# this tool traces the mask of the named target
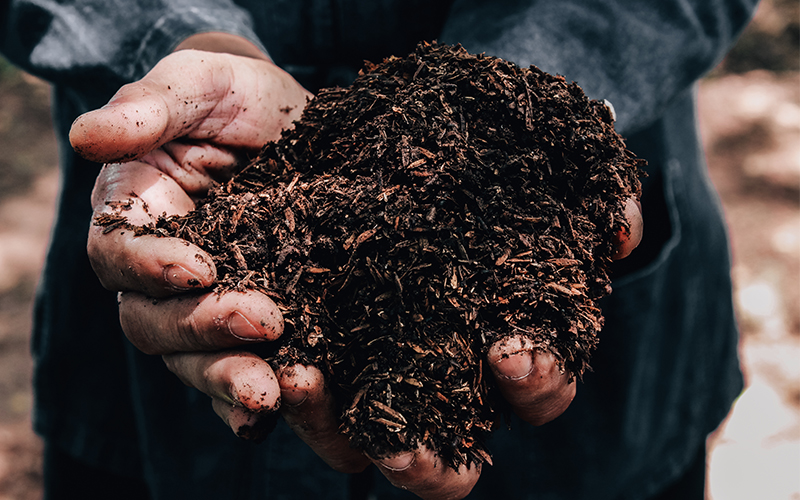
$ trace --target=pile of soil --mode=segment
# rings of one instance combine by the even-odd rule
[[[577,85],[533,67],[521,68],[498,58],[469,54],[461,48],[425,42],[406,58],[391,57],[378,64],[367,63],[351,87],[322,90],[308,105],[301,119],[275,143],[267,144],[256,160],[230,181],[216,188],[189,216],[164,218],[140,231],[184,238],[212,254],[219,274],[216,290],[257,289],[273,298],[283,311],[288,330],[270,359],[274,363],[308,362],[322,369],[341,409],[341,429],[353,445],[376,458],[426,444],[453,467],[491,461],[484,442],[503,410],[483,358],[490,344],[514,333],[528,336],[540,350],[554,352],[564,370],[579,378],[587,368],[603,320],[596,301],[610,292],[609,270],[615,233],[627,228],[623,212],[626,198],[638,196],[641,160],[635,158],[615,132],[610,110],[601,102],[589,100]]]

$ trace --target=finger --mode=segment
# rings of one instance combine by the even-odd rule
[[[208,353],[178,353],[164,356],[163,358],[168,369],[177,375],[186,385],[193,387],[210,396],[214,410],[233,430],[239,436],[247,439],[258,440],[263,439],[273,428],[276,420],[279,403],[279,388],[274,374],[268,363],[252,353],[233,351]]]
[[[273,371],[267,362],[255,354],[239,351],[225,351],[221,352],[192,352],[176,353],[163,356],[167,368],[174,373],[187,385],[195,388],[213,398],[250,412],[270,412],[278,409],[280,402],[280,390]]]
[[[216,269],[209,255],[200,248],[181,239],[160,237],[151,235],[137,236],[131,230],[121,229],[109,231],[109,227],[93,224],[88,231],[87,251],[93,268],[104,287],[117,291],[137,290],[155,297],[161,297],[185,290],[205,288],[214,282]],[[96,217],[101,214],[114,214],[124,216],[129,224],[142,225],[153,222],[158,214],[186,213],[195,206],[184,191],[170,178],[151,165],[138,162],[131,162],[126,164],[111,164],[104,167],[97,179],[92,195],[92,201]]]
[[[362,471],[370,462],[361,452],[350,447],[347,438],[338,432],[339,424],[335,411],[332,397],[327,389],[323,375],[316,367],[299,365],[280,368],[277,372],[282,401],[281,412],[286,422],[302,440],[330,466],[340,472],[353,473]]]
[[[246,160],[243,156],[224,148],[205,143],[172,141],[142,157],[140,161],[153,165],[173,179],[186,192],[192,197],[204,196],[209,189],[221,182],[229,180],[235,171],[239,170]]]
[[[245,343],[277,339],[283,332],[283,319],[277,305],[265,295],[252,291],[244,292],[209,293],[204,295],[188,295],[184,294],[169,298],[156,300],[136,292],[127,292],[120,294],[119,305],[120,322],[127,337],[138,349],[148,354],[166,354],[182,352],[217,350],[241,345]]]
[[[468,495],[480,477],[481,467],[478,463],[469,468],[463,464],[456,470],[444,464],[437,454],[423,446],[414,451],[374,461],[384,475],[393,485],[410,491],[424,499],[449,500],[461,499]]]
[[[152,235],[136,236],[129,230],[119,230],[103,235],[101,227],[91,227],[87,249],[93,269],[105,288],[115,291],[139,291],[151,297],[164,297],[192,289],[202,289],[211,285],[214,281],[216,273],[215,267],[210,257],[200,248],[183,240],[175,238],[164,238]]]
[[[123,86],[106,106],[81,116],[74,122],[70,131],[70,141],[74,149],[85,158],[99,162],[118,162],[138,158],[166,143],[180,137],[208,140],[231,147],[257,149],[270,140],[276,139],[283,128],[288,128],[301,113],[309,94],[286,73],[270,62],[245,57],[192,50],[183,50],[166,56],[140,81]]]
[[[152,222],[161,214],[174,215],[186,214],[195,207],[194,202],[174,180],[154,166],[146,163],[136,161],[125,163],[114,163],[104,165],[95,181],[91,197],[92,206],[95,213],[113,213],[124,215],[131,223],[140,225]]]
[[[626,257],[638,246],[642,239],[643,233],[643,220],[641,204],[636,198],[630,198],[626,201],[625,210],[625,214],[629,227],[621,230],[616,234],[617,244],[617,251],[611,258],[618,260]]]
[[[574,398],[576,391],[576,385],[560,367],[552,353],[535,350],[532,340],[522,336],[513,336],[497,342],[490,347],[487,357],[500,391],[515,413],[522,419],[534,425],[541,425],[552,420],[565,411]]]

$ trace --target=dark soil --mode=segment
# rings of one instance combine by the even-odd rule
[[[452,466],[490,461],[484,442],[502,411],[483,357],[490,344],[515,333],[528,336],[539,349],[553,352],[570,376],[580,377],[587,368],[603,320],[595,302],[610,291],[609,268],[616,233],[626,230],[624,200],[639,194],[640,161],[629,152],[613,128],[612,114],[603,103],[587,99],[578,85],[534,68],[523,69],[497,58],[467,54],[462,48],[422,43],[413,55],[367,64],[351,87],[322,90],[308,105],[301,120],[277,142],[266,145],[257,159],[232,180],[216,189],[189,216],[164,219],[144,231],[187,239],[213,254],[220,278],[216,289],[258,289],[272,297],[281,308],[288,328],[273,363],[309,362],[322,369],[341,407],[342,430],[354,446],[377,458],[425,444]],[[101,223],[116,225],[115,216],[105,216]]]

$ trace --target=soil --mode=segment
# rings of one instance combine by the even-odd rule
[[[537,349],[551,351],[573,379],[584,374],[603,322],[596,301],[610,292],[609,266],[617,234],[626,231],[625,200],[639,196],[642,161],[629,152],[614,129],[611,112],[604,103],[587,99],[578,85],[531,67],[523,69],[497,58],[469,54],[460,47],[423,43],[409,57],[391,57],[378,64],[367,63],[351,87],[322,90],[308,105],[300,121],[231,181],[217,188],[189,216],[164,219],[140,231],[185,238],[210,252],[219,272],[218,290],[255,288],[274,298],[288,326],[281,350],[270,358],[274,364],[307,362],[322,368],[341,408],[342,431],[354,446],[377,458],[427,444],[454,468],[490,460],[484,441],[497,420],[499,407],[483,357],[490,344],[516,333],[530,337]],[[96,221],[111,228],[120,224],[123,211]]]

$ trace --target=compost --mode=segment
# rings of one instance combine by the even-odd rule
[[[287,330],[268,356],[272,364],[309,363],[322,369],[340,410],[341,430],[355,447],[379,458],[425,444],[453,468],[491,461],[485,442],[504,410],[485,361],[485,352],[492,343],[517,333],[529,337],[539,350],[552,352],[574,380],[585,372],[603,322],[597,301],[610,292],[609,269],[616,233],[627,230],[624,209],[626,199],[639,196],[641,160],[637,159],[614,130],[611,110],[602,102],[588,99],[578,85],[532,67],[524,69],[499,58],[470,54],[460,47],[424,42],[408,57],[390,57],[378,64],[367,62],[350,88],[323,89],[308,104],[301,119],[276,142],[267,144],[256,159],[229,182],[219,185],[187,216],[162,218],[136,232],[175,236],[199,245],[213,256],[218,272],[217,291],[255,289],[268,295],[281,307]],[[97,223],[119,225],[120,221],[107,216]]]

